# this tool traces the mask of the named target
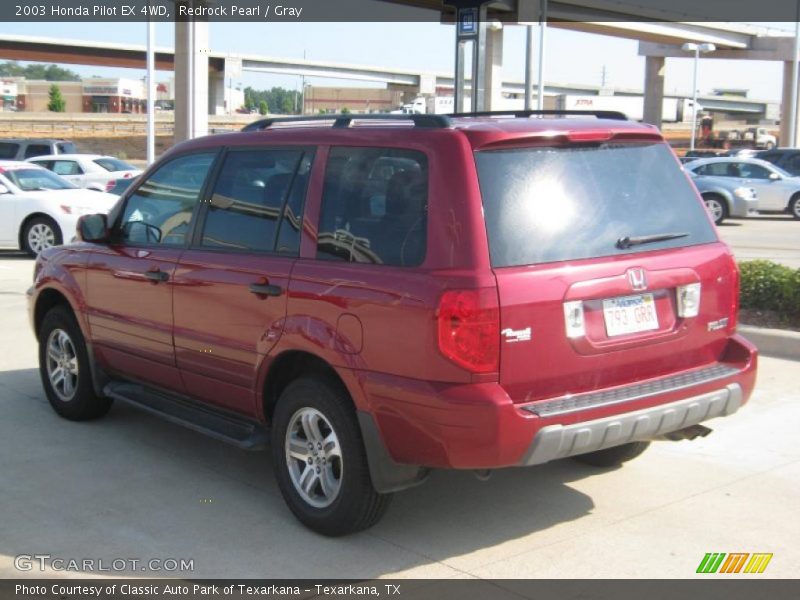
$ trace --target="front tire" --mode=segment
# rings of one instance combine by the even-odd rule
[[[643,441],[637,441],[593,452],[572,457],[574,460],[591,466],[605,468],[616,467],[641,455],[649,446],[651,442]]]
[[[789,211],[793,218],[800,220],[800,194],[796,194],[791,200],[789,204]]]
[[[54,246],[61,245],[63,241],[61,230],[55,221],[48,217],[36,217],[27,222],[22,233],[22,242],[23,250],[31,256],[36,257],[43,251]]]
[[[365,451],[358,424],[349,399],[338,386],[318,377],[304,377],[291,382],[281,395],[275,410],[272,427],[272,455],[277,481],[284,499],[295,516],[310,529],[327,536],[340,536],[367,529],[376,523],[386,513],[392,495],[378,493],[372,485]]]
[[[99,418],[107,413],[112,403],[111,399],[97,396],[93,388],[87,349],[79,327],[72,313],[65,306],[56,306],[45,315],[39,333],[39,363],[41,380],[48,399],[53,409],[61,416],[72,421],[83,421]]]
[[[721,197],[714,195],[710,195],[703,198],[707,210],[714,221],[715,225],[720,225],[728,216],[728,209],[726,201]]]

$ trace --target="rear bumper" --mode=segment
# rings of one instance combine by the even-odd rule
[[[413,380],[375,373],[363,373],[362,384],[368,411],[375,423],[375,432],[390,458],[397,464],[436,468],[485,469],[536,464],[638,440],[648,439],[717,417],[732,414],[748,400],[755,383],[757,349],[741,336],[733,335],[720,363],[671,376],[606,390],[529,403],[514,403],[498,383],[451,385]]]
[[[661,435],[682,429],[719,416],[727,416],[737,411],[743,403],[742,387],[734,382],[722,389],[663,405],[659,405],[637,411],[624,413],[610,417],[566,425],[557,424],[545,426],[537,432],[528,450],[520,462],[520,467],[544,463],[549,461],[592,452],[635,441],[649,440]]]

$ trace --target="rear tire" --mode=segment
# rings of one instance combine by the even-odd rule
[[[36,217],[27,222],[22,233],[22,249],[32,257],[36,257],[43,251],[51,247],[61,245],[63,242],[62,233],[57,223],[53,219],[43,216],[41,217]]]
[[[709,195],[703,197],[706,208],[714,221],[715,225],[719,225],[727,218],[729,213],[727,203],[724,198],[716,195]]]
[[[637,441],[593,452],[572,457],[576,461],[592,466],[606,468],[618,466],[641,455],[649,446],[651,442],[643,441]]]
[[[55,306],[44,316],[39,334],[39,367],[41,380],[48,399],[55,412],[68,420],[79,421],[91,420],[104,416],[112,406],[112,400],[95,394],[92,382],[89,359],[85,343],[79,327],[71,311],[63,306]]]
[[[326,536],[341,536],[367,529],[379,521],[389,506],[391,494],[379,494],[372,485],[364,445],[351,402],[344,391],[332,383],[317,377],[302,377],[289,384],[280,396],[275,410],[272,427],[272,455],[277,481],[284,499],[295,516],[310,529]]]

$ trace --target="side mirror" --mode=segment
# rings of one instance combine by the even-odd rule
[[[774,173],[770,173],[769,178],[770,180],[775,181],[781,179],[780,175],[776,173],[772,172]]]
[[[4,184],[0,184],[0,195],[10,194],[10,191]]]
[[[107,218],[106,214],[93,214],[80,217],[77,224],[77,229],[78,239],[85,242],[100,243],[108,241],[109,237]]]

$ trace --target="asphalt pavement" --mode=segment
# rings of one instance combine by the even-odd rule
[[[793,219],[790,215],[773,214],[757,216],[746,219],[728,219],[718,229],[723,240],[731,246],[738,261],[761,259],[772,260],[794,268],[800,268],[800,220]]]
[[[486,483],[465,472],[436,472],[424,486],[397,494],[384,520],[367,532],[340,539],[327,539],[307,531],[294,519],[279,494],[267,453],[247,453],[117,403],[105,419],[89,423],[72,423],[56,417],[43,395],[37,369],[36,344],[27,321],[24,292],[31,282],[32,261],[16,253],[0,252],[0,521],[0,577],[76,576],[75,571],[40,572],[35,556],[86,561],[125,568],[92,574],[189,577],[328,578],[418,577],[543,578],[691,578],[707,552],[773,553],[772,559],[763,575],[727,575],[723,577],[796,577],[800,556],[798,507],[800,503],[800,389],[797,385],[798,362],[763,357],[753,399],[734,416],[709,422],[713,434],[693,442],[655,442],[643,456],[618,469],[598,470],[567,460],[532,468],[497,471]],[[784,239],[785,227],[798,235],[800,223],[757,220],[735,222],[723,228],[725,239],[738,236],[755,245],[750,229],[772,228],[782,233],[765,235],[769,240]]]

